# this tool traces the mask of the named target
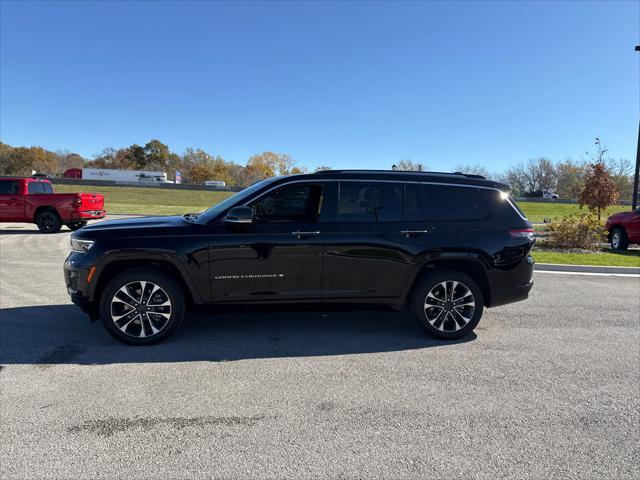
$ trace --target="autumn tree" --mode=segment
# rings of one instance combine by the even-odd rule
[[[584,177],[588,166],[582,161],[575,161],[569,158],[556,164],[556,193],[562,198],[568,198],[575,199],[579,196],[584,184]]]
[[[601,218],[601,211],[611,205],[617,203],[619,195],[618,191],[608,172],[604,163],[595,163],[589,165],[589,170],[586,176],[584,186],[579,196],[579,201],[581,209],[585,205],[592,211],[596,211],[599,221]]]
[[[0,151],[0,174],[7,175],[30,176],[33,170],[38,173],[54,174],[58,172],[55,154],[40,147],[12,147],[2,144]]]

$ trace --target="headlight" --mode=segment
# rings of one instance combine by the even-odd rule
[[[70,244],[71,242],[71,247],[74,252],[85,253],[91,249],[94,244],[94,240],[79,239],[71,237]]]

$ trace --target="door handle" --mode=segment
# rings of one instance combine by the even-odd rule
[[[399,233],[408,237],[420,235],[429,233],[429,231],[427,230],[403,230]]]
[[[290,233],[292,235],[299,239],[307,237],[316,236],[320,234],[320,232],[318,231],[295,231]]]

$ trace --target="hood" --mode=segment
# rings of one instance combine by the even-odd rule
[[[141,217],[103,221],[89,224],[80,230],[87,233],[106,231],[128,230],[170,228],[185,227],[191,225],[181,216],[158,216],[154,217]]]
[[[617,221],[625,219],[630,219],[640,214],[636,211],[626,211],[624,212],[620,212],[612,215],[608,217],[608,221],[616,220]]]

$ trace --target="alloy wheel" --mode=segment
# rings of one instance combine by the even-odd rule
[[[621,238],[621,233],[619,230],[615,230],[612,235],[612,239],[611,243],[613,248],[616,249],[620,248]]]
[[[433,327],[440,331],[447,332],[454,332],[463,328],[472,320],[476,306],[474,296],[469,287],[463,283],[456,281],[445,281],[435,285],[428,293],[425,299],[424,306],[424,313],[427,320]]]
[[[157,334],[165,328],[169,322],[172,312],[172,306],[170,298],[164,289],[149,281],[140,280],[127,283],[116,291],[112,298],[110,307],[111,319],[119,330],[131,337],[142,338],[153,336]]]

